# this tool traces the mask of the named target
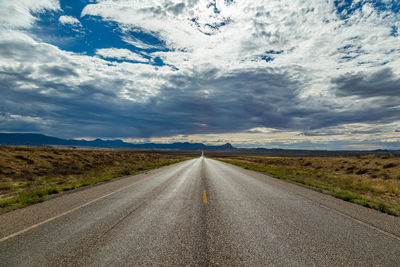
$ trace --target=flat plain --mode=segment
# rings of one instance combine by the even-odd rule
[[[6,212],[43,201],[50,195],[97,183],[111,180],[116,178],[175,163],[189,158],[188,156],[175,153],[145,153],[125,151],[86,150],[68,149],[61,149],[34,147],[24,147],[0,146],[0,214]]]

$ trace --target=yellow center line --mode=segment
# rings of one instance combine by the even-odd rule
[[[206,205],[207,203],[207,197],[206,190],[203,190],[203,201]]]

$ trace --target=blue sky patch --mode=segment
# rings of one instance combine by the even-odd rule
[[[396,26],[392,26],[391,34],[390,35],[395,37],[398,36],[398,27]]]
[[[264,53],[268,54],[282,54],[283,52],[283,50],[269,50]]]
[[[268,56],[264,55],[266,56],[262,56],[261,59],[266,61],[267,62],[273,61],[274,59],[272,57]]]
[[[357,11],[361,10],[362,8],[365,4],[369,4],[373,6],[376,10],[381,11],[390,11],[394,13],[399,13],[400,11],[400,5],[398,1],[397,0],[385,1],[380,0],[376,1],[369,0],[359,1],[358,2],[353,0],[334,0],[334,4],[341,19],[347,19]]]
[[[148,53],[159,51],[168,51],[164,42],[154,35],[142,31],[136,28],[129,30],[122,30],[116,22],[103,20],[100,16],[80,16],[83,9],[91,1],[67,1],[60,1],[62,11],[48,11],[44,13],[34,14],[38,19],[31,32],[42,41],[56,46],[63,50],[94,56],[97,49],[110,48],[127,49],[135,53],[139,53],[144,52],[143,57],[149,59]],[[72,24],[62,24],[59,20],[60,16],[70,16],[74,17],[80,21],[80,25]],[[158,66],[165,65],[160,58],[156,58],[150,63]],[[125,40],[135,40],[144,45],[135,46],[133,43]],[[131,62],[128,60],[106,59],[111,61],[122,62],[122,61]]]

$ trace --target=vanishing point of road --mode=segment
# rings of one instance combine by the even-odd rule
[[[272,178],[268,176],[207,158],[202,157],[173,165],[64,194],[39,204],[5,214],[0,216],[0,266],[201,266],[338,266],[400,266],[400,221],[398,217],[394,217],[331,197],[298,185]]]

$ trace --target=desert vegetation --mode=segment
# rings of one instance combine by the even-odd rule
[[[136,173],[142,171],[163,166],[181,161],[189,157],[180,154],[156,153],[144,153],[124,151],[73,150],[71,149],[54,149],[44,148],[0,146],[0,214],[9,211],[42,201],[46,199],[48,195],[55,194],[80,187],[89,185]]]
[[[272,157],[245,155],[232,155],[224,157],[218,157],[217,159],[249,169],[267,173],[277,178],[284,179],[309,186],[323,192],[344,200],[363,205],[396,216],[400,216],[400,158],[390,154],[380,155],[371,154],[355,157]]]

